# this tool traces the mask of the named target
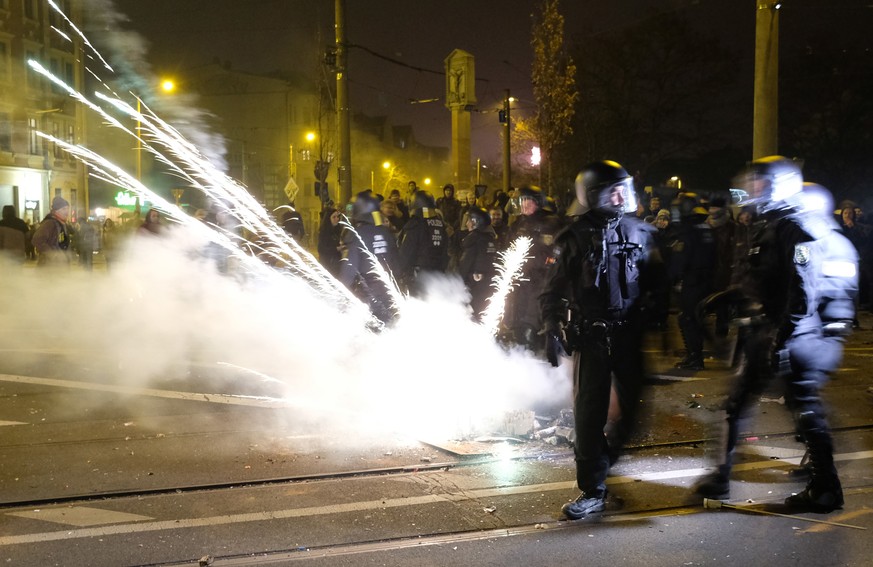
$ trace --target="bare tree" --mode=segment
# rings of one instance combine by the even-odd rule
[[[564,19],[558,8],[559,0],[543,0],[540,6],[540,13],[534,15],[531,44],[533,51],[532,79],[534,96],[537,104],[537,109],[531,128],[540,145],[542,159],[540,169],[540,184],[545,186],[548,195],[553,195],[552,178],[552,165],[555,151],[572,132],[571,121],[575,111],[575,104],[579,95],[575,84],[576,66],[566,50],[564,39]]]

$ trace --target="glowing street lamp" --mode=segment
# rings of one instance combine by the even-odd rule
[[[138,117],[136,128],[137,142],[136,165],[136,178],[141,181],[142,177],[142,151],[141,128],[141,121]],[[168,94],[174,92],[176,87],[175,82],[171,79],[164,79],[160,81],[160,87],[162,91]],[[137,113],[142,114],[142,104],[141,99],[137,96]]]

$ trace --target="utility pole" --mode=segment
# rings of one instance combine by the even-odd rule
[[[337,205],[340,209],[351,200],[351,191],[350,118],[349,113],[348,80],[346,71],[347,63],[347,48],[345,34],[345,0],[335,0],[335,26],[337,91],[336,100],[337,122],[339,143],[337,161],[337,184],[339,191]]]
[[[779,14],[781,3],[768,0],[756,0],[757,5],[756,14],[755,65],[754,96],[753,137],[752,159],[756,159],[778,153],[778,60]]]
[[[510,163],[511,159],[510,146],[510,127],[511,123],[510,110],[510,90],[506,88],[503,104],[504,121],[503,152],[503,190],[508,196],[511,188],[511,168]]]

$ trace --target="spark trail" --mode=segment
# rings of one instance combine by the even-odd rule
[[[490,331],[492,335],[496,334],[504,313],[506,299],[521,276],[525,261],[529,258],[528,254],[532,245],[531,237],[522,236],[513,241],[507,250],[500,253],[501,263],[497,264],[497,274],[493,277],[492,285],[495,289],[494,293],[488,300],[487,306],[483,313],[481,324]]]

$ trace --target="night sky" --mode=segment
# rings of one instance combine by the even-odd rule
[[[350,51],[349,71],[352,109],[372,115],[390,115],[395,124],[412,123],[419,142],[439,146],[450,146],[449,113],[441,102],[412,104],[408,101],[444,97],[443,60],[453,49],[460,48],[476,56],[478,107],[484,111],[495,108],[507,87],[520,101],[520,112],[530,108],[532,95],[529,81],[531,14],[538,3],[532,0],[347,0],[346,28],[348,41],[409,66],[394,64],[357,48]],[[333,0],[114,0],[119,10],[130,18],[127,27],[141,34],[150,45],[148,58],[156,73],[181,74],[186,68],[218,61],[229,62],[234,69],[258,73],[278,70],[313,74],[325,46],[333,42]],[[566,32],[584,44],[639,21],[658,11],[673,11],[688,18],[697,28],[720,37],[741,55],[737,63],[746,76],[744,83],[751,88],[756,0],[629,0],[603,1],[563,0],[560,8],[566,19]],[[873,28],[873,0],[786,0],[781,13],[781,45],[804,43],[809,36],[833,36],[834,41],[865,40]],[[494,114],[481,113],[473,117],[474,152],[489,158],[499,154],[499,125]]]

